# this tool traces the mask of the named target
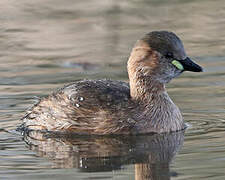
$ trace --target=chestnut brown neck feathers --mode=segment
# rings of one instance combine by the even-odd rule
[[[131,53],[127,66],[129,79],[130,81],[130,93],[132,98],[137,100],[144,101],[148,101],[150,100],[149,95],[157,93],[164,92],[165,90],[165,85],[157,80],[156,75],[157,77],[156,71],[158,71],[159,67],[159,63],[158,59],[160,55],[160,54],[150,48],[148,44],[146,42],[140,41],[137,46],[134,47]]]

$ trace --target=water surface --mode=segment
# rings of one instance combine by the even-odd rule
[[[137,39],[147,32],[155,30],[167,30],[174,31],[183,41],[188,55],[204,67],[205,73],[185,73],[168,84],[168,92],[176,104],[181,108],[185,120],[191,127],[185,131],[184,141],[179,133],[171,137],[154,136],[154,145],[151,137],[143,137],[139,139],[79,139],[78,137],[67,140],[59,138],[50,138],[42,142],[22,138],[22,136],[1,132],[0,141],[0,179],[139,179],[161,179],[225,179],[225,157],[225,71],[225,3],[221,0],[213,1],[205,0],[179,1],[175,0],[167,1],[146,0],[116,1],[81,1],[39,0],[35,1],[25,0],[0,0],[0,105],[0,127],[11,131],[19,124],[25,110],[33,104],[34,96],[42,97],[48,94],[53,90],[75,80],[86,78],[107,78],[128,81],[126,69],[126,62],[132,47]],[[171,146],[167,146],[164,140],[171,142]],[[150,177],[150,171],[154,176]],[[162,161],[160,154],[164,157]],[[151,157],[155,157],[154,161]]]

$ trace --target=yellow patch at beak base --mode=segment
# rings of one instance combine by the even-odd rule
[[[182,71],[183,69],[184,71],[184,68],[182,64],[178,61],[177,60],[173,60],[172,63],[175,67]]]

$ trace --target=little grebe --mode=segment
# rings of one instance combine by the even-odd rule
[[[20,126],[25,130],[40,130],[47,131],[70,132],[81,134],[129,134],[152,133],[157,133],[177,131],[185,128],[180,110],[173,102],[168,95],[165,88],[165,84],[185,71],[201,72],[202,68],[187,57],[183,45],[181,41],[174,33],[165,31],[155,31],[147,34],[137,42],[131,53],[130,57],[127,64],[129,79],[129,85],[125,82],[106,80],[85,80],[76,82],[68,85],[48,96],[42,99],[29,110],[23,118],[23,124]]]

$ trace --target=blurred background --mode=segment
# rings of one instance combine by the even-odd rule
[[[204,73],[185,73],[168,84],[168,91],[172,99],[182,110],[185,120],[190,126],[185,135],[184,144],[176,158],[171,165],[171,179],[225,179],[225,173],[225,84],[225,4],[223,0],[212,1],[208,0],[132,0],[128,1],[122,0],[89,0],[85,1],[73,0],[19,0],[0,0],[0,127],[9,130],[13,130],[21,123],[20,119],[23,115],[26,109],[32,105],[34,96],[42,97],[67,83],[81,79],[94,79],[107,78],[128,81],[126,63],[134,43],[146,33],[155,30],[166,30],[175,32],[183,41],[187,54],[205,69]],[[5,179],[59,179],[65,178],[90,179],[134,179],[135,172],[132,164],[127,164],[118,170],[111,170],[107,172],[89,173],[78,173],[77,168],[61,169],[53,167],[53,162],[26,147],[20,136],[0,132],[0,178]]]

